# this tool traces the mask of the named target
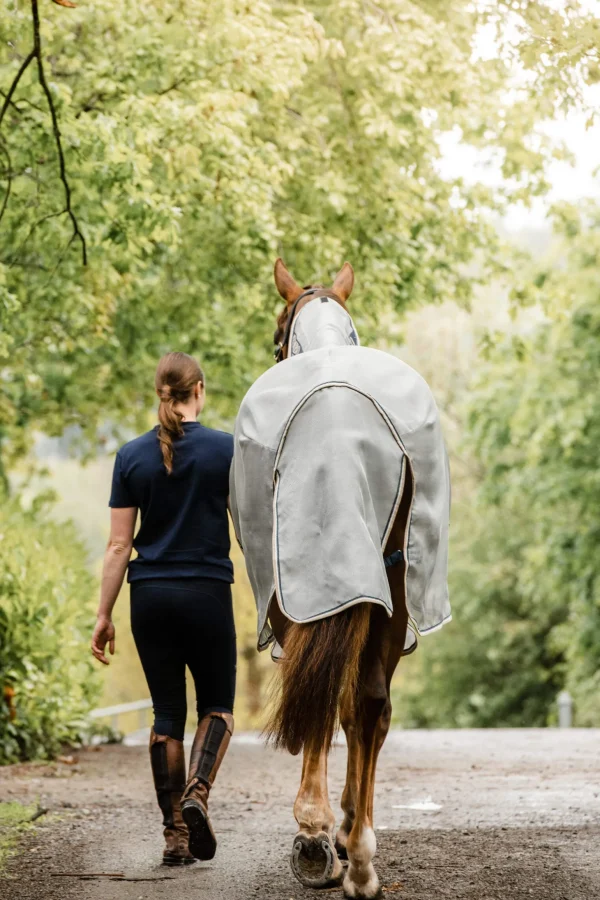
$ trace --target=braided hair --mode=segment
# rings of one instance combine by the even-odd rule
[[[183,435],[182,421],[185,416],[174,407],[178,403],[184,403],[189,400],[197,383],[204,382],[204,375],[201,368],[195,359],[182,352],[173,352],[161,357],[156,372],[155,383],[156,391],[160,399],[158,414],[159,423],[158,437],[166,471],[170,475],[173,469],[174,441]]]

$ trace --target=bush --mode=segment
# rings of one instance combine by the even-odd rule
[[[0,511],[0,763],[37,758],[51,758],[66,744],[79,741],[86,727],[86,714],[97,699],[99,687],[88,646],[93,618],[91,606],[94,582],[86,566],[86,553],[71,523],[52,523],[41,503],[26,512],[16,500],[5,500]]]

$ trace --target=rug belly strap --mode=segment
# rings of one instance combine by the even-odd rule
[[[386,557],[384,557],[384,563],[386,568],[392,567],[404,561],[404,554],[402,550],[397,550],[393,552],[393,553]]]

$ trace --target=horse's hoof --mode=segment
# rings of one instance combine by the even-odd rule
[[[370,878],[365,881],[361,880],[360,885],[353,881],[351,868],[347,872],[343,882],[344,896],[347,900],[382,900],[383,896],[383,892],[376,874],[373,868]]]
[[[294,840],[291,858],[291,867],[294,874],[301,884],[309,888],[322,888],[341,883],[343,872],[329,837],[325,832],[321,832],[315,836],[310,836],[304,833],[299,833]]]
[[[348,892],[345,887],[343,897],[344,895],[345,900],[365,900],[383,900],[384,895],[382,888],[378,888],[376,893],[370,894],[361,894],[353,892]]]

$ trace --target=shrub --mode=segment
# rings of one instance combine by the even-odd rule
[[[26,512],[14,498],[4,501],[0,510],[0,763],[37,758],[51,758],[66,744],[79,741],[86,726],[86,714],[98,697],[98,684],[88,646],[93,619],[91,606],[94,583],[86,565],[86,552],[71,523],[54,523],[41,503]]]

